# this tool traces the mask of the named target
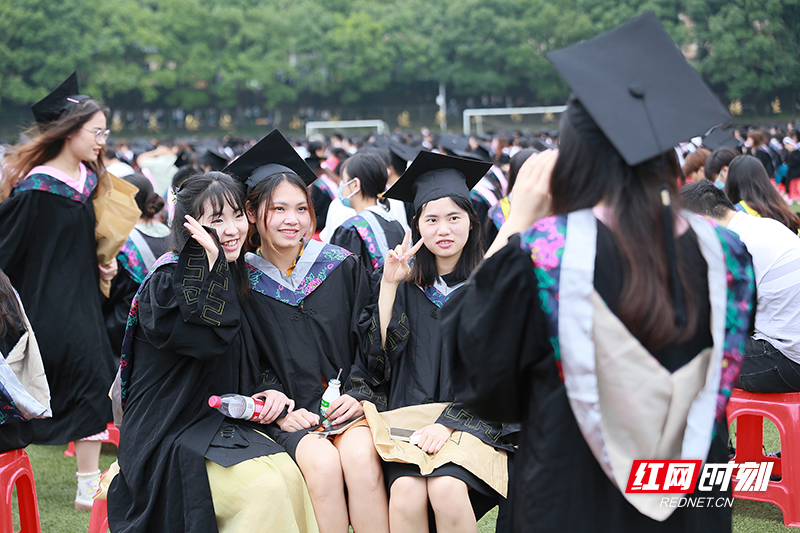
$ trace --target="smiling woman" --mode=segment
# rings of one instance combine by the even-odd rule
[[[296,409],[279,419],[266,430],[294,458],[304,475],[321,531],[346,532],[350,524],[355,531],[388,532],[388,509],[380,464],[369,430],[357,422],[331,440],[309,431],[320,426],[320,407],[325,385],[340,374],[342,395],[327,407],[326,415],[332,424],[344,423],[362,415],[361,399],[379,403],[386,401],[373,389],[358,353],[357,327],[360,314],[370,296],[370,285],[366,272],[356,256],[338,247],[308,239],[314,232],[315,216],[307,188],[317,177],[276,129],[226,169],[249,187],[247,211],[252,227],[248,245],[254,253],[246,253],[251,294],[245,303],[245,313],[253,327],[253,333],[262,358],[262,382],[266,387],[283,391],[296,402]]]
[[[98,288],[99,278],[111,279],[116,272],[116,260],[110,268],[97,264],[93,195],[99,176],[104,170],[101,155],[105,148],[107,110],[96,101],[79,93],[75,73],[32,109],[38,125],[28,133],[31,140],[14,148],[4,160],[2,181],[0,187],[0,265],[22,297],[38,339],[52,393],[53,419],[32,421],[35,444],[61,444],[75,440],[79,482],[75,502],[76,509],[91,509],[91,495],[99,477],[98,461],[101,444],[97,436],[111,419],[110,404],[106,395],[113,372],[113,355],[103,324]]]
[[[280,446],[264,435],[262,426],[229,419],[207,405],[209,396],[236,392],[265,400],[265,407],[257,422],[271,423],[290,402],[280,391],[257,392],[258,360],[240,304],[249,294],[241,252],[248,226],[244,211],[244,187],[227,174],[213,172],[188,178],[177,193],[176,218],[185,224],[172,224],[171,253],[162,256],[142,283],[132,306],[126,330],[120,374],[123,416],[119,456],[120,472],[110,486],[108,500],[109,524],[115,532],[154,531],[180,531],[216,532],[257,530],[266,523],[282,531],[301,533],[316,531],[316,524],[300,472]]]

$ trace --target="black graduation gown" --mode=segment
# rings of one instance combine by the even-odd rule
[[[43,190],[17,190],[0,205],[0,268],[5,272],[20,295],[37,338],[50,388],[53,418],[32,420],[35,444],[63,444],[101,432],[112,419],[108,392],[114,373],[111,348],[105,331],[101,310],[95,234],[95,214],[92,200],[79,201]]]
[[[342,368],[341,393],[350,395],[359,401],[366,400],[376,404],[381,411],[385,408],[385,395],[379,390],[373,390],[374,384],[367,374],[365,364],[359,354],[359,339],[358,322],[360,315],[370,298],[370,281],[357,256],[349,255],[324,281],[305,297],[301,305],[294,306],[253,290],[244,304],[245,314],[252,327],[254,338],[260,352],[266,360],[259,386],[261,390],[268,388],[281,390],[296,402],[295,409],[303,408],[318,415],[320,408],[320,400],[329,380],[335,378]],[[283,445],[293,458],[297,444],[306,432],[287,433],[280,430],[275,423],[267,426],[270,436]]]
[[[102,309],[106,330],[114,358],[118,363],[118,358],[121,348],[131,303],[140,285],[124,267],[118,257],[117,261],[118,267],[118,273],[112,281],[109,296],[102,301]],[[143,234],[142,235],[156,259],[166,252],[166,238],[151,237]]]
[[[368,248],[369,245],[353,226],[347,227],[343,224],[336,229],[330,240],[331,244],[341,247],[357,255],[360,259],[361,263],[369,274],[375,270],[374,262]],[[387,220],[377,214],[374,218],[378,221],[385,236],[389,249],[393,249],[398,245],[402,243],[405,236],[405,231],[400,223],[395,220]],[[379,266],[383,264],[382,260]]]
[[[731,531],[731,508],[679,508],[665,522],[657,522],[640,513],[628,503],[604,473],[584,439],[570,407],[564,386],[559,377],[538,295],[537,280],[532,267],[530,254],[520,249],[520,238],[515,234],[507,246],[483,263],[443,311],[443,333],[452,351],[447,355],[466,361],[480,370],[472,389],[460,387],[468,380],[457,369],[460,398],[479,414],[491,414],[506,422],[522,422],[522,431],[514,462],[514,477],[509,492],[515,531],[559,532],[682,532]],[[594,285],[613,313],[617,313],[623,280],[621,257],[610,230],[599,223]],[[709,317],[707,266],[698,248],[695,235],[691,231],[676,240],[677,249],[695,265],[688,288],[706,307],[700,309],[700,316]],[[709,322],[705,320],[692,338],[681,346],[671,345],[651,352],[668,370],[674,371],[712,343]],[[720,425],[717,429],[707,461],[727,463],[727,427]],[[713,497],[731,496],[715,491],[698,494]]]
[[[441,309],[431,301],[419,287],[403,281],[398,286],[391,319],[387,329],[386,349],[381,347],[380,325],[377,302],[363,311],[361,323],[363,350],[369,357],[370,372],[376,380],[388,386],[388,410],[429,403],[450,403],[436,422],[447,427],[469,433],[492,446],[510,451],[513,446],[504,438],[502,425],[476,416],[457,401],[451,366],[443,357],[444,349],[440,326]],[[499,502],[500,496],[481,480],[461,467],[453,464],[446,464],[436,470],[435,475],[447,475],[458,478],[488,498],[481,498],[470,490],[477,518]],[[397,463],[385,463],[387,484],[404,475],[420,475],[417,466]],[[444,276],[443,281],[452,287],[458,282],[450,276]],[[452,299],[463,287],[450,294]]]
[[[124,414],[120,430],[119,461],[120,471],[111,484],[108,497],[109,526],[115,532],[185,531],[214,533],[218,530],[204,461],[214,449],[209,447],[213,440],[225,446],[220,426],[246,427],[244,423],[231,421],[207,405],[208,396],[230,393],[253,394],[258,369],[248,325],[243,319],[232,272],[222,253],[210,274],[205,254],[191,238],[186,248],[194,248],[193,254],[183,253],[178,263],[161,266],[143,284],[138,297],[139,324],[135,331],[132,365]],[[277,444],[249,433],[243,440],[242,430],[235,430],[230,446],[244,445],[234,463],[283,450]]]

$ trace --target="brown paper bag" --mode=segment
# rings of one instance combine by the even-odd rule
[[[138,192],[138,188],[106,171],[100,178],[95,193],[93,201],[96,215],[96,234],[98,263],[108,265],[114,260],[141,216],[141,212],[136,203],[134,197]],[[100,280],[100,289],[107,298],[110,291],[110,281]]]
[[[471,434],[460,431],[455,431],[437,454],[429,455],[416,446],[390,437],[388,427],[398,427],[417,430],[434,423],[448,404],[444,403],[426,404],[397,409],[380,413],[372,403],[364,402],[363,407],[377,451],[384,461],[405,463],[418,465],[423,476],[429,474],[439,467],[447,463],[453,463],[463,467],[485,482],[502,496],[507,497],[508,475],[506,451],[489,446]]]

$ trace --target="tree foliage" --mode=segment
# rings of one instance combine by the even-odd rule
[[[461,97],[489,94],[518,97],[535,104],[562,103],[569,92],[545,56],[550,51],[590,38],[650,8],[656,13],[695,66],[722,99],[769,99],[800,86],[800,0],[559,0],[466,0],[432,3],[421,0],[139,0],[59,0],[16,0],[0,3],[0,107],[31,105],[71,71],[78,70],[83,91],[121,108],[153,104],[194,108],[206,106],[225,107],[244,102],[269,108],[290,102],[326,99],[346,104],[400,94],[410,98],[435,92],[441,82],[447,85],[449,95]]]

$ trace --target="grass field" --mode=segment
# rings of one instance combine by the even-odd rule
[[[29,446],[27,450],[33,467],[40,510],[42,533],[84,533],[88,531],[89,513],[73,510],[76,482],[74,477],[75,467],[75,459],[62,456],[66,446]],[[734,533],[763,533],[796,532],[800,529],[784,527],[782,513],[778,507],[771,504],[737,499],[734,504],[733,529]],[[765,420],[764,429],[765,450],[772,451],[780,449],[777,430],[771,422]],[[479,533],[493,532],[497,509],[494,509],[479,522]],[[115,460],[116,449],[111,445],[104,444],[100,467],[104,470]],[[15,531],[18,526],[15,514]],[[734,432],[735,425],[730,432]]]

